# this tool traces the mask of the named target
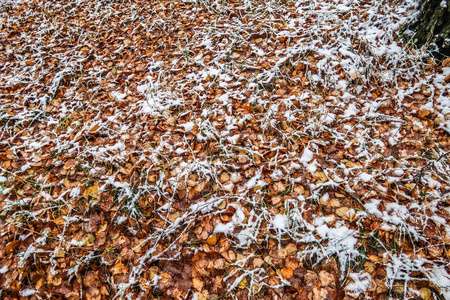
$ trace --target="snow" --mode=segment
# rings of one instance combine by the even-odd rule
[[[364,172],[363,172],[359,174],[359,178],[365,182],[370,182],[372,180],[373,176]]]
[[[0,268],[0,274],[4,274],[8,272],[9,268],[6,266],[2,266],[4,267]]]
[[[272,222],[275,229],[279,230],[283,230],[287,227],[288,221],[288,216],[279,214],[276,214]]]
[[[450,300],[450,274],[442,267],[435,267],[425,273],[427,274],[426,275],[430,281],[441,289],[441,293],[445,298],[446,300]]]
[[[305,166],[309,165],[308,164],[313,158],[314,153],[310,150],[307,148],[305,148],[301,157],[299,161]]]
[[[21,291],[20,294],[23,297],[28,297],[34,295],[36,292],[36,290],[32,289],[25,289]]]
[[[219,223],[216,224],[214,231],[214,233],[221,233],[228,234],[232,232],[234,228],[234,226],[232,222],[226,223],[228,224],[223,224],[219,222]]]
[[[112,96],[118,101],[123,101],[127,95],[126,93],[121,93],[116,91],[112,91],[114,92],[111,92],[111,96]]]
[[[378,206],[381,202],[381,200],[376,199],[372,199],[371,202],[363,204],[368,213],[372,214],[379,218],[382,217],[382,214],[378,208]]]
[[[186,132],[188,132],[192,131],[195,125],[195,123],[191,121],[192,122],[188,122],[184,124],[179,124],[179,126],[183,127]]]
[[[281,5],[276,1],[243,1],[241,11],[230,21],[232,7],[225,1],[186,1],[190,3],[176,11],[179,19],[172,19],[167,5],[156,5],[153,21],[134,28],[152,33],[156,27],[176,37],[180,44],[163,45],[138,58],[142,74],[121,70],[115,78],[100,64],[94,69],[83,63],[84,56],[62,51],[57,53],[61,67],[43,75],[38,67],[25,66],[18,47],[5,50],[20,63],[19,67],[8,65],[4,82],[7,89],[20,82],[21,88],[15,90],[17,101],[1,103],[11,115],[1,115],[14,121],[5,124],[1,143],[23,159],[12,176],[33,176],[42,154],[58,156],[51,162],[61,170],[66,156],[76,158],[105,191],[112,191],[120,208],[113,213],[115,225],[138,223],[126,229],[129,235],[136,233],[146,211],[139,205],[142,199],[154,199],[155,227],[143,236],[140,242],[149,251],[129,264],[131,275],[128,282],[113,287],[122,290],[139,282],[148,265],[167,256],[152,252],[161,240],[171,241],[166,249],[175,249],[177,240],[187,229],[212,216],[214,233],[224,233],[233,250],[241,254],[251,250],[252,243],[266,240],[275,234],[281,248],[285,239],[304,245],[297,258],[321,261],[334,256],[339,262],[342,288],[357,298],[372,286],[370,275],[364,272],[354,273],[365,254],[358,246],[376,231],[385,231],[412,241],[417,248],[403,257],[403,248],[387,251],[382,238],[379,245],[385,256],[379,267],[388,270],[386,283],[407,282],[411,272],[419,272],[446,295],[450,279],[442,261],[418,257],[417,241],[427,242],[423,231],[432,221],[450,233],[439,201],[448,198],[448,160],[433,164],[433,159],[443,154],[444,145],[428,146],[422,142],[434,134],[436,127],[450,131],[448,84],[444,82],[450,67],[431,75],[423,72],[421,49],[403,49],[395,38],[404,21],[413,17],[418,1],[404,0],[391,5],[386,1],[294,1],[293,6]],[[85,192],[84,182],[62,181],[80,174],[37,178],[38,195],[13,201],[14,188],[4,190],[6,212],[17,215],[17,220],[39,218],[40,202],[25,216],[18,205],[42,201],[43,211],[50,216],[55,202],[69,208],[62,227],[69,229],[73,222],[88,222],[87,218],[76,216],[71,203]],[[347,216],[356,215],[351,221],[335,217],[333,204],[346,192],[360,199],[348,211]],[[268,284],[244,265],[233,262],[236,278],[248,278],[250,291],[256,287],[250,281]],[[426,158],[431,164],[421,178],[424,201],[408,191]],[[177,203],[182,187],[191,196],[197,185],[191,181],[214,183],[193,199],[186,197],[187,209]],[[68,230],[58,236],[69,252],[85,246],[84,237],[68,235]],[[266,201],[273,191],[274,181],[284,182],[283,205],[273,207]],[[135,51],[128,51],[119,39],[112,60],[127,52],[123,68],[133,70]],[[78,88],[88,78],[95,88],[86,87],[87,95],[93,97],[105,90],[106,102],[87,101]],[[424,119],[408,109],[411,102],[419,109],[431,110],[437,119]],[[28,53],[36,60],[44,48],[31,39]],[[39,93],[28,95],[27,86],[36,90],[36,77],[44,83]],[[231,175],[231,183],[216,183],[224,171]],[[379,224],[373,232],[361,229],[367,221]],[[60,118],[74,116],[68,129],[63,129]],[[184,12],[191,21],[182,32],[178,26],[184,19]],[[181,213],[175,222],[166,222],[167,215],[174,212]],[[139,15],[147,10],[135,10],[136,24],[146,19]],[[70,100],[58,104],[60,88]],[[193,244],[188,250],[193,253],[207,249]],[[236,158],[251,157],[247,164],[236,164]],[[92,136],[90,130],[100,125],[100,136]],[[34,124],[52,129],[30,131]],[[5,172],[0,178],[0,183],[5,183],[11,174]],[[176,120],[177,127],[167,126],[167,119]],[[34,245],[26,253],[28,259],[38,247]],[[82,264],[84,257],[74,255],[73,261]],[[83,35],[78,35],[80,45],[89,40]],[[55,20],[46,17],[45,30]],[[127,164],[132,166],[133,174],[125,174]],[[31,38],[30,32],[23,30],[23,38]],[[89,113],[81,118],[74,117],[78,112]],[[58,40],[51,29],[49,39]],[[117,12],[116,8],[108,6],[107,12]],[[108,168],[103,178],[100,166]],[[419,101],[421,93],[432,93]],[[18,134],[13,138],[6,137],[8,132]],[[89,69],[89,74],[80,69],[82,65]],[[156,182],[146,176],[156,174]],[[155,275],[152,285],[156,285],[159,277]],[[416,292],[406,285],[409,294]],[[99,61],[106,58],[97,53]],[[230,218],[219,219],[226,213]],[[281,288],[289,283],[281,281]]]
[[[352,280],[353,282],[349,284],[345,287],[345,290],[349,291],[351,296],[356,297],[357,297],[362,293],[366,292],[370,286],[372,282],[371,275],[365,272],[361,272],[359,273],[350,273],[349,276]]]
[[[122,215],[123,216],[118,217],[116,221],[117,225],[119,225],[125,222],[128,218],[126,216]]]
[[[228,94],[224,94],[222,95],[218,98],[218,102],[219,101],[223,104],[221,105],[225,105],[229,103],[229,96]]]
[[[343,117],[345,118],[348,117],[355,116],[357,115],[359,111],[356,106],[355,104],[351,103],[348,108],[344,111]]]

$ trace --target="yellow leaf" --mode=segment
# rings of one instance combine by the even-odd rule
[[[225,208],[227,203],[225,202],[227,201],[222,201],[218,206],[219,209],[224,209]]]
[[[216,244],[217,243],[217,239],[216,235],[213,235],[209,237],[208,236],[207,243],[212,246]]]
[[[116,264],[114,268],[114,275],[118,274],[127,273],[127,269],[125,265],[122,263],[120,262]]]
[[[242,289],[246,288],[247,284],[247,281],[245,277],[244,280],[243,278],[239,284],[239,288]]]
[[[65,218],[64,220],[63,216],[59,216],[59,217],[51,222],[55,223],[57,225],[61,225],[65,223]]]
[[[93,185],[95,186],[91,186],[87,191],[87,194],[92,197],[99,198],[99,196],[100,196],[98,192],[99,188],[99,186],[97,185]]]
[[[91,245],[95,240],[95,238],[92,234],[88,236],[88,241]]]

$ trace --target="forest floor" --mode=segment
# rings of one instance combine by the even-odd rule
[[[426,299],[450,299],[450,99],[450,58],[441,62],[426,58],[425,50],[398,43],[401,26],[416,15],[417,1],[365,0],[174,0],[170,1],[56,0],[0,0],[0,299]]]

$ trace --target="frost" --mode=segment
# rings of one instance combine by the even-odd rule
[[[20,290],[20,295],[23,297],[28,297],[34,295],[36,292],[36,290],[32,289],[25,289],[21,291]]]
[[[357,297],[361,294],[367,291],[367,290],[370,286],[372,281],[370,274],[369,274],[365,272],[362,272],[358,273],[350,273],[349,276],[352,280],[353,282],[349,284],[345,287],[345,290],[349,291],[351,296],[356,297]]]
[[[314,153],[310,150],[307,148],[306,147],[299,161],[305,166],[309,165],[308,164],[313,158]]]
[[[372,180],[373,176],[364,172],[363,172],[359,174],[359,176],[361,179],[362,180],[365,182],[370,182]]]
[[[126,221],[128,218],[125,216],[120,216],[116,221],[117,225],[119,225]]]
[[[179,125],[182,126],[186,132],[188,132],[192,131],[193,127],[194,129],[195,123],[193,122],[187,122],[189,123],[181,124]]]
[[[273,220],[273,225],[275,229],[280,230],[284,230],[287,226],[288,221],[288,217],[286,215],[282,215],[278,214],[277,216],[276,214]]]

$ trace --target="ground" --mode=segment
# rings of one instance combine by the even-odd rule
[[[416,15],[417,1],[357,0],[275,1],[233,0],[114,1],[110,0],[1,0],[0,5],[0,293],[2,299],[436,299],[450,299],[450,176],[450,103],[449,98],[450,60],[428,60],[424,49],[401,45],[398,33]]]

